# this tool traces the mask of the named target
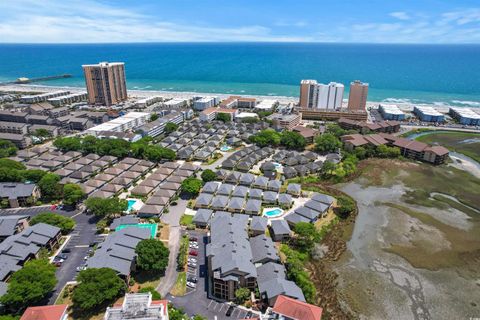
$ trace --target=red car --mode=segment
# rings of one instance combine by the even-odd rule
[[[195,250],[192,250],[188,253],[193,256],[197,256],[198,254],[199,253]]]

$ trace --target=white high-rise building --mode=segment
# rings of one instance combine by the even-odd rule
[[[313,80],[303,80],[301,84],[300,103],[300,107],[309,109],[313,108],[322,109],[330,109],[328,110],[340,109],[342,105],[344,90],[344,85],[339,83],[333,82],[328,83],[330,84],[320,84]]]

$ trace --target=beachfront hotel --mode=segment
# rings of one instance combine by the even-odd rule
[[[127,99],[127,95],[125,71],[124,63],[118,62],[108,63],[110,62],[101,62],[97,64],[87,65],[82,65],[84,72],[88,96],[88,103],[94,105],[103,105],[108,107],[118,103]]]
[[[343,99],[344,89],[344,85],[336,82],[330,82],[328,85],[319,83],[315,80],[302,80],[300,88],[300,107],[308,109],[317,109],[336,110],[341,108]]]
[[[356,80],[350,83],[350,87],[348,103],[348,110],[355,111],[361,111],[366,109],[366,105],[369,85],[368,83],[363,83],[358,80]]]

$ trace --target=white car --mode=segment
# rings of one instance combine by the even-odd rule
[[[196,288],[196,284],[192,282],[187,282],[186,285],[191,288]]]

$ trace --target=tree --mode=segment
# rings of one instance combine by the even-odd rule
[[[128,206],[128,202],[126,200],[115,197],[105,199],[94,197],[86,199],[85,204],[86,208],[90,211],[95,215],[104,217],[106,216],[110,216],[115,214],[119,214],[127,210]]]
[[[170,122],[168,122],[165,126],[164,132],[168,135],[169,134],[177,130],[178,129],[178,125],[174,123]]]
[[[164,245],[162,241],[154,239],[146,239],[139,242],[136,247],[135,251],[137,255],[137,266],[141,269],[145,271],[156,272],[163,273],[168,265],[169,249]]]
[[[45,223],[54,226],[59,227],[63,235],[67,234],[73,230],[76,224],[72,218],[49,212],[44,212],[35,216],[30,220],[30,224],[33,225],[40,223]]]
[[[320,175],[324,178],[327,178],[331,176],[335,170],[337,166],[336,164],[330,161],[325,161],[320,171]]]
[[[159,117],[160,116],[156,113],[152,113],[150,117],[150,122],[157,120]]]
[[[81,148],[83,153],[86,154],[92,153],[96,153],[97,148],[97,144],[98,140],[95,136],[87,135],[89,136],[84,137],[81,143]]]
[[[202,172],[201,177],[204,183],[211,181],[217,180],[216,179],[216,175],[211,169],[207,169]]]
[[[160,294],[154,287],[150,286],[146,287],[144,287],[139,290],[138,292],[141,293],[151,293],[152,295],[152,300],[161,300],[162,298]]]
[[[332,123],[327,125],[326,132],[334,135],[334,136],[339,138],[340,137],[347,134],[348,132],[348,131],[343,129],[336,123]],[[359,133],[356,131],[352,132],[355,133]]]
[[[75,207],[79,201],[80,202],[85,196],[85,193],[78,184],[65,184],[63,188],[63,202],[65,205]]]
[[[159,146],[155,145],[146,146],[146,147],[144,151],[144,158],[145,158],[150,161],[155,162],[166,159],[167,160],[173,160],[176,158],[176,154],[173,150]]]
[[[342,146],[341,141],[334,135],[330,133],[324,133],[315,139],[315,149],[320,152],[325,153],[330,152],[334,152],[339,148]]]
[[[34,135],[38,137],[45,138],[49,138],[53,135],[47,130],[42,128],[38,128],[40,129],[35,130]]]
[[[189,318],[187,314],[181,308],[177,308],[173,307],[173,305],[169,303],[168,305],[168,309],[169,319],[172,320],[189,320]]]
[[[256,134],[249,137],[250,142],[254,143],[259,146],[261,147],[272,146],[277,146],[279,145],[281,141],[281,134],[272,129],[265,129]]]
[[[82,142],[81,138],[77,137],[58,137],[53,143],[53,145],[59,149],[64,152],[71,151],[80,151],[82,148]]]
[[[229,122],[231,121],[231,117],[230,114],[226,113],[217,113],[216,119],[221,121],[224,122]]]
[[[389,147],[385,145],[379,145],[378,147],[377,145],[375,152],[378,157],[385,158],[396,158],[400,156],[401,154],[400,149],[397,147]]]
[[[199,192],[203,185],[202,180],[192,177],[191,177],[184,180],[181,185],[181,190],[186,193],[193,197],[199,194]]]
[[[78,285],[74,288],[72,296],[73,305],[75,309],[90,311],[103,306],[108,303],[112,302],[117,298],[123,294],[126,288],[125,282],[117,275],[115,271],[109,268],[89,268],[80,272],[77,277]]]
[[[19,171],[14,169],[0,167],[0,182],[19,182],[23,180],[23,178]]]
[[[6,308],[14,312],[18,312],[31,305],[34,305],[39,303],[54,289],[57,282],[55,275],[56,268],[45,259],[37,259],[26,262],[24,266],[13,274],[8,283],[7,293],[0,298],[0,302],[5,305]]]
[[[209,319],[205,317],[200,315],[196,315],[191,319],[196,320],[207,320]]]
[[[306,222],[299,222],[294,226],[294,230],[296,237],[296,245],[303,251],[307,252],[313,247],[314,243],[320,240],[319,234],[313,224]]]
[[[119,158],[123,158],[129,155],[130,149],[130,142],[122,139],[98,139],[97,142],[96,153],[101,156],[106,155],[114,156]]]
[[[24,170],[20,171],[20,174],[23,178],[23,180],[32,182],[37,183],[44,177],[47,172],[39,169],[30,169],[28,170]]]
[[[337,198],[337,204],[338,206],[337,211],[340,217],[342,218],[346,218],[355,210],[356,206],[354,201],[350,198],[342,195]]]
[[[243,303],[250,298],[250,290],[247,288],[240,288],[235,291],[235,296],[237,300],[239,303]]]
[[[358,159],[362,160],[368,157],[367,149],[365,147],[359,146],[360,147],[356,147],[354,151],[354,154]]]
[[[0,320],[19,320],[19,316],[5,315],[0,315]]]
[[[16,155],[16,154],[18,150],[16,146],[11,141],[5,140],[1,140],[0,138],[0,158],[3,158],[12,156]]]
[[[15,161],[11,159],[6,158],[2,158],[1,160],[0,158],[0,168],[5,168],[19,170],[25,170],[26,168],[24,164],[20,162]]]
[[[42,198],[49,200],[51,200],[60,199],[62,195],[62,189],[59,183],[60,179],[60,177],[56,174],[50,173],[46,173],[40,180],[38,183],[42,196]]]
[[[281,145],[285,146],[288,149],[302,150],[304,149],[306,145],[306,141],[304,137],[300,134],[298,132],[290,131],[284,131],[281,135]]]

